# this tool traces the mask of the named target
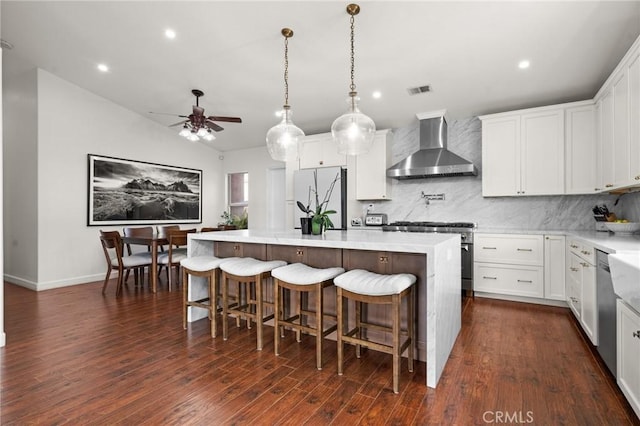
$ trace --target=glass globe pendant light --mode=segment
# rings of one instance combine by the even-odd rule
[[[360,112],[358,108],[359,97],[357,96],[356,87],[354,80],[354,20],[354,16],[360,12],[360,7],[356,4],[349,4],[346,9],[350,17],[351,41],[351,58],[350,56],[351,70],[350,77],[351,79],[349,97],[347,100],[349,108],[347,112],[336,119],[333,123],[331,127],[332,136],[338,147],[339,154],[354,155],[364,154],[370,150],[373,143],[376,130],[375,124],[371,118]]]
[[[285,91],[285,101],[281,115],[282,119],[280,123],[270,129],[267,133],[266,138],[267,148],[272,158],[278,161],[294,161],[298,159],[299,151],[299,138],[304,136],[304,132],[291,121],[292,112],[288,102],[288,39],[293,36],[293,31],[288,28],[283,28],[281,32],[285,39],[285,69],[284,73]]]

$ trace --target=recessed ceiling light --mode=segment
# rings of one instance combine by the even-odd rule
[[[102,72],[107,72],[109,71],[109,67],[107,65],[103,64],[98,64],[97,67],[98,70]]]
[[[165,30],[165,36],[169,39],[175,39],[176,35],[176,32],[172,29],[169,28]]]
[[[381,93],[380,91],[375,91],[372,93],[372,97],[375,99],[380,99],[382,94]]]
[[[529,68],[530,64],[530,61],[526,60],[523,60],[518,63],[518,67],[521,69],[525,69]]]

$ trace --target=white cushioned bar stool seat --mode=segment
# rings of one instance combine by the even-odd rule
[[[187,329],[187,323],[188,307],[194,307],[208,310],[208,316],[211,322],[211,337],[216,338],[216,316],[219,311],[218,306],[218,286],[220,269],[219,268],[222,263],[232,260],[237,258],[219,258],[212,256],[196,256],[183,258],[180,262],[183,272],[183,328]],[[189,300],[189,293],[188,276],[207,278],[207,296],[194,300]],[[194,283],[192,281],[192,289]]]
[[[275,356],[279,355],[280,345],[280,327],[287,326],[295,330],[297,343],[301,341],[301,332],[305,332],[316,337],[316,365],[318,370],[322,370],[322,359],[323,341],[326,336],[337,329],[337,319],[335,315],[326,314],[323,305],[325,288],[332,287],[334,278],[344,273],[344,269],[340,267],[333,267],[321,269],[311,267],[302,263],[296,263],[274,269],[271,273],[274,278],[274,287],[275,301],[274,348]],[[287,318],[284,308],[284,289],[296,291],[299,296],[296,312],[293,316]],[[315,297],[315,311],[308,310],[308,296],[311,292]],[[328,328],[324,329],[324,321],[325,317],[331,318],[334,323]],[[307,319],[310,315],[315,317],[315,327],[307,326]]]
[[[257,350],[262,350],[263,344],[263,323],[274,318],[274,314],[265,315],[265,306],[273,308],[274,303],[265,301],[263,285],[270,276],[273,269],[286,265],[287,263],[279,260],[265,261],[247,257],[232,259],[219,265],[222,272],[223,339],[228,340],[228,315],[234,315],[238,318],[245,318],[247,322],[247,327],[251,328],[251,319],[256,323]],[[237,283],[236,304],[230,304],[229,285],[230,281]]]
[[[338,374],[343,375],[343,354],[345,342],[356,346],[356,357],[360,358],[360,348],[363,346],[393,355],[393,393],[399,393],[399,376],[401,357],[402,353],[408,348],[408,370],[413,372],[413,359],[415,351],[415,289],[416,277],[411,274],[395,274],[385,275],[357,269],[346,272],[334,279],[337,290],[337,313],[338,317],[337,336],[338,360]],[[391,326],[368,323],[364,317],[362,303],[391,305]],[[391,333],[392,339],[391,345],[370,341],[363,332],[368,328]],[[353,300],[356,308],[355,319],[355,327],[349,331],[348,324],[348,300]],[[407,298],[407,324],[406,329],[402,329],[400,312],[403,298]],[[406,339],[401,343],[403,335]],[[348,299],[345,304],[343,298]]]

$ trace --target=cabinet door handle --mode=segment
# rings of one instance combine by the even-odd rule
[[[578,272],[579,270],[578,268],[570,267],[570,270],[574,272]]]
[[[319,162],[319,165],[323,165],[323,161],[321,159]]]
[[[583,250],[580,252],[585,255],[591,255],[591,252]]]
[[[383,263],[387,263],[388,261],[388,257],[386,256],[380,256],[379,259],[380,262]]]
[[[527,249],[517,248],[517,251],[523,251],[530,252],[533,250],[531,249]]]
[[[240,246],[238,245],[234,245],[233,248],[235,251],[239,251],[240,250]]]
[[[637,330],[639,331],[633,332],[633,337],[635,337],[640,339],[640,330]]]
[[[605,187],[607,188],[615,186],[612,184],[606,184]]]
[[[584,267],[588,267],[591,265],[585,262],[581,262],[580,264]]]
[[[517,282],[522,283],[531,283],[534,281],[528,280],[522,280],[518,279]]]
[[[635,180],[640,180],[640,175],[636,175],[638,176],[635,176]]]
[[[578,246],[573,244],[571,245],[570,246],[570,247],[576,249],[574,248],[578,248]]]
[[[495,250],[498,248],[494,247],[484,247],[483,245],[482,249],[489,250]]]
[[[296,255],[298,256],[302,256],[304,255],[304,251],[301,249],[297,249],[296,251]]]
[[[600,188],[594,188],[594,191],[599,191],[602,189]]]
[[[483,276],[483,279],[489,279],[496,280],[497,278],[498,277]]]

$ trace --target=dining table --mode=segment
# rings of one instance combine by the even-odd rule
[[[150,247],[152,261],[151,270],[149,274],[150,278],[151,289],[154,294],[157,290],[158,272],[158,248],[169,243],[168,235],[163,232],[155,232],[145,235],[127,236],[123,236],[122,240],[124,244],[139,245]]]

